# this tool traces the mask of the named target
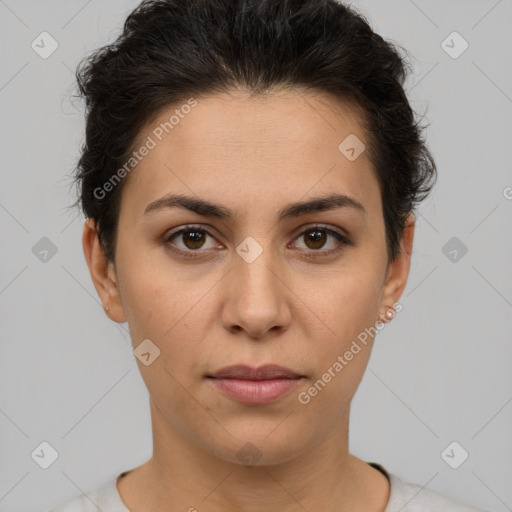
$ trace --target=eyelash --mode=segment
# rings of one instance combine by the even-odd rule
[[[315,250],[302,250],[307,258],[311,258],[326,257],[341,252],[345,246],[350,246],[354,244],[351,241],[343,235],[336,231],[321,225],[313,225],[302,231],[296,238],[297,239],[312,231],[323,231],[333,236],[338,242],[336,247],[326,251],[321,249]],[[189,250],[185,251],[174,247],[170,242],[173,239],[184,233],[193,231],[203,233],[213,238],[216,238],[200,226],[188,225],[183,228],[168,235],[164,238],[164,242],[170,251],[186,258],[194,259],[202,256],[195,253],[206,252],[199,249],[195,250]]]

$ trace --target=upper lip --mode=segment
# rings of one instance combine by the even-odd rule
[[[255,368],[247,365],[237,365],[225,367],[212,375],[208,375],[208,377],[221,378],[231,378],[249,380],[265,380],[279,378],[298,378],[302,376],[290,369],[274,364],[267,364]]]

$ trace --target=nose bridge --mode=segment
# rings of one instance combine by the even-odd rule
[[[230,282],[228,294],[223,313],[223,321],[226,328],[232,329],[236,326],[243,328],[252,336],[260,336],[273,327],[286,325],[290,319],[290,313],[287,302],[286,289],[280,281],[278,260],[268,246],[264,247],[253,238],[247,237],[237,248],[233,269],[230,273]]]

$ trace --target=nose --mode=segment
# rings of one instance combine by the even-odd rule
[[[266,250],[256,260],[249,263],[237,255],[234,262],[234,267],[229,274],[229,283],[226,289],[225,299],[221,315],[223,326],[232,333],[244,330],[249,337],[261,339],[270,331],[285,331],[290,324],[291,319],[290,296],[293,295],[286,283],[286,279],[276,262],[272,261],[271,250]]]

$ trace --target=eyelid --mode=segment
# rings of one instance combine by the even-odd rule
[[[341,228],[329,224],[319,223],[311,223],[313,224],[308,224],[304,226],[300,226],[295,233],[294,237],[296,238],[302,234],[308,231],[316,229],[320,229],[324,230],[328,232],[335,233],[341,237],[343,237],[348,243],[349,239],[349,235],[346,231]]]

